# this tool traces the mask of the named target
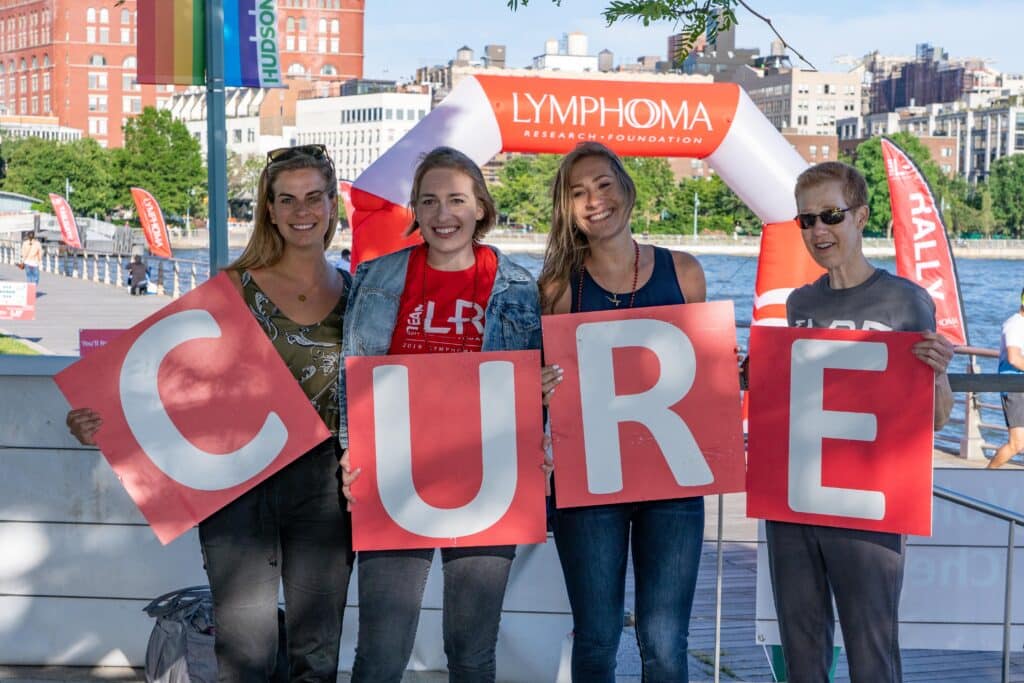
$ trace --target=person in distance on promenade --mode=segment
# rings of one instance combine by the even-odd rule
[[[333,436],[199,524],[199,536],[214,603],[219,681],[269,681],[278,656],[278,588],[283,582],[290,681],[335,681],[342,622],[353,559],[349,518],[339,494],[339,441]],[[337,433],[343,404],[338,395],[342,322],[349,291],[347,275],[329,265],[324,252],[335,234],[338,213],[337,182],[334,167],[322,145],[307,145],[271,151],[258,184],[257,209],[252,237],[241,256],[226,269],[248,306],[332,433]],[[97,413],[84,409],[68,413],[68,426],[81,443],[92,444],[102,422]]]
[[[34,231],[29,231],[21,245],[21,257],[19,263],[24,270],[26,282],[38,286],[39,282],[42,253],[41,243],[36,238]]]
[[[904,535],[824,526],[767,521],[766,528],[770,573],[789,682],[794,683],[819,683],[827,680],[833,654],[833,597],[838,609],[852,682],[856,683],[897,683],[902,680],[898,633],[898,609],[904,569],[906,540]],[[939,429],[948,419],[953,402],[946,370],[953,354],[953,344],[935,332],[935,306],[927,292],[916,284],[875,267],[863,255],[862,234],[869,217],[867,183],[855,168],[839,162],[826,162],[808,168],[797,179],[795,193],[801,235],[808,253],[827,273],[813,283],[793,291],[787,301],[788,324],[795,327],[844,328],[922,332],[922,340],[913,347],[913,354],[935,372],[934,429]]]
[[[439,147],[426,154],[415,171],[410,201],[415,217],[409,232],[419,231],[425,243],[358,265],[348,309],[343,352],[347,356],[465,352],[538,349],[541,341],[539,297],[533,276],[495,249],[478,243],[495,222],[496,209],[479,167],[463,153],[448,147]],[[423,591],[435,549],[359,552],[359,634],[352,679],[356,683],[399,683],[409,659],[417,629]],[[490,683],[496,676],[495,650],[502,605],[515,547],[511,546],[445,548],[441,550],[444,578],[443,637],[450,681]],[[350,487],[361,471],[350,469],[347,450],[342,462],[345,495],[357,506]],[[467,324],[430,327],[429,312],[433,310],[433,321],[464,319],[466,310],[475,312]]]
[[[134,296],[137,295],[144,295],[148,293],[149,275],[149,269],[141,255],[137,254],[133,257],[131,263],[125,268],[128,272],[128,283],[130,287],[130,294]]]
[[[615,680],[616,655],[623,624],[626,563],[631,544],[636,586],[636,627],[645,681],[688,681],[688,629],[703,538],[704,508],[703,497],[681,499],[557,509],[554,520],[554,534],[573,614],[572,680],[607,683]],[[636,196],[635,186],[619,158],[608,148],[596,142],[584,142],[562,160],[553,187],[553,220],[539,283],[544,313],[551,314],[702,302],[706,295],[705,276],[698,261],[687,253],[636,244],[629,227]],[[550,365],[542,373],[546,401],[561,379],[561,371]]]
[[[1007,443],[998,449],[989,463],[987,468],[998,468],[1007,462],[1015,455],[1024,451],[1024,393],[1011,393],[1003,392],[1001,397],[1004,414],[1009,434]],[[1005,321],[1002,327],[998,373],[1024,374],[1024,290],[1022,290],[1019,311]]]

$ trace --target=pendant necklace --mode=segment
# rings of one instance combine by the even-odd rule
[[[632,308],[634,304],[637,288],[639,268],[639,244],[633,239],[634,253],[633,276],[629,300],[627,308]],[[577,304],[576,308],[578,312],[582,311],[582,300],[584,283],[585,265],[580,268],[580,277],[577,292]],[[621,305],[622,301],[616,292],[610,295],[605,294],[605,298],[617,308]]]

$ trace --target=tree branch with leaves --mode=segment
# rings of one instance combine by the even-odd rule
[[[720,31],[724,31],[738,23],[735,11],[736,7],[743,7],[755,17],[768,25],[785,47],[813,70],[818,69],[787,41],[775,26],[771,18],[757,11],[745,0],[611,0],[601,14],[609,26],[621,21],[634,20],[641,22],[646,27],[655,22],[671,22],[683,37],[673,61],[679,64],[688,56],[702,36],[706,36],[712,42]],[[528,5],[530,0],[506,0],[507,5],[513,12]],[[551,0],[555,5],[560,6],[562,0]]]

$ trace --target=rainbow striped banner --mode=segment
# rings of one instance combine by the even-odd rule
[[[138,64],[137,81],[141,83],[190,85],[205,83],[205,2],[201,0],[137,0],[138,16],[137,58]]]
[[[205,2],[201,0],[138,0],[138,83],[200,85],[205,84]],[[225,85],[232,87],[285,87],[278,49],[278,28],[276,0],[223,0],[225,61]]]

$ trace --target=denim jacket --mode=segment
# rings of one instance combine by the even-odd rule
[[[382,356],[388,353],[396,324],[411,251],[415,246],[359,264],[351,289],[345,317],[342,344],[342,364],[339,376],[339,399],[341,403],[339,437],[342,448],[348,448],[348,439],[344,358],[351,356]],[[523,350],[541,348],[541,331],[539,293],[536,282],[527,270],[514,263],[498,250],[491,247],[497,256],[497,274],[485,311],[482,351]]]

